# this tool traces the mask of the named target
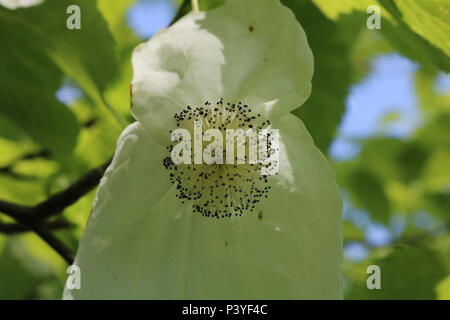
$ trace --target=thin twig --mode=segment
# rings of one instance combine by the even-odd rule
[[[75,182],[66,189],[50,197],[33,208],[35,212],[40,218],[45,219],[49,217],[60,213],[67,207],[71,205],[97,186],[104,172],[111,162],[111,159],[101,166],[90,171]]]
[[[35,179],[35,177],[30,177],[23,175],[14,172],[14,167],[23,161],[36,159],[40,158],[45,159],[50,159],[51,155],[50,151],[46,149],[30,152],[25,153],[18,158],[14,160],[9,164],[0,167],[0,173],[5,174],[17,179],[24,180],[28,180]],[[96,124],[98,120],[94,117],[89,119],[82,124],[83,128],[89,129]]]
[[[46,227],[42,226],[37,226],[33,228],[33,231],[37,234],[49,245],[69,264],[73,264],[75,254],[62,242],[49,231]]]
[[[47,158],[50,156],[50,152],[47,150],[43,149],[36,152],[34,152],[26,153],[19,158],[15,160],[11,163],[7,165],[0,167],[0,173],[12,174],[16,174],[12,171],[14,167],[15,166],[22,161],[35,159],[38,158]]]
[[[0,233],[7,234],[11,235],[24,233],[27,232],[32,231],[32,230],[18,223],[0,223]],[[65,220],[54,220],[56,221],[51,221],[46,223],[46,227],[51,230],[55,230],[68,229],[74,227],[74,224],[71,223]]]

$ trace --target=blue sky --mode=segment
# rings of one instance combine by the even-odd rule
[[[172,20],[176,12],[175,4],[169,0],[141,0],[132,6],[128,12],[127,19],[129,25],[141,39],[148,39],[155,33],[162,28],[166,27]]]
[[[414,75],[418,67],[415,63],[395,53],[376,56],[371,63],[371,72],[359,83],[352,86],[349,95],[346,100],[346,110],[341,123],[338,134],[330,149],[330,155],[337,160],[349,160],[359,152],[359,145],[353,141],[379,134],[401,138],[407,138],[420,124],[420,113],[414,87]],[[382,120],[389,114],[396,114],[396,120],[387,123]]]

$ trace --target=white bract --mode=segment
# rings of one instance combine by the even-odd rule
[[[115,156],[98,189],[93,211],[80,244],[75,263],[81,270],[81,290],[66,290],[64,298],[95,299],[119,298],[142,299],[338,299],[342,296],[341,262],[342,257],[341,202],[333,173],[325,158],[316,147],[301,121],[289,112],[303,103],[310,95],[313,59],[305,34],[291,11],[275,0],[228,0],[225,5],[208,12],[190,13],[137,48],[133,54],[132,111],[137,121],[124,131],[118,141]],[[193,134],[193,120],[201,121],[205,129],[216,129],[226,136],[226,129],[275,128],[279,133],[279,169],[275,176],[262,176],[259,169],[262,164],[175,164],[170,159],[172,129],[183,128]],[[203,157],[194,151],[189,157]],[[246,157],[233,152],[230,157]]]
[[[40,4],[45,0],[0,0],[0,5],[1,5],[9,9],[14,10],[19,8],[30,7],[35,6]]]

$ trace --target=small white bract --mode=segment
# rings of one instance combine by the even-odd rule
[[[21,8],[30,7],[35,6],[40,4],[45,0],[0,0],[0,5],[1,5],[9,9],[13,10]]]

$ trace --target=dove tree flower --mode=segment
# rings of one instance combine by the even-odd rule
[[[116,299],[340,299],[342,287],[341,270],[342,243],[341,226],[341,201],[333,173],[326,159],[316,147],[302,122],[289,112],[304,102],[310,94],[313,69],[313,57],[304,32],[291,11],[276,0],[228,0],[224,5],[208,12],[192,12],[135,49],[132,59],[134,74],[132,82],[132,113],[137,121],[124,130],[117,143],[116,153],[99,186],[92,214],[81,241],[75,261],[81,271],[81,289],[66,290],[65,299]],[[279,167],[276,175],[260,175],[261,164],[195,163],[178,165],[169,159],[173,146],[171,132],[179,127],[193,133],[193,120],[224,133],[227,129],[246,128],[276,128],[279,133]]]

